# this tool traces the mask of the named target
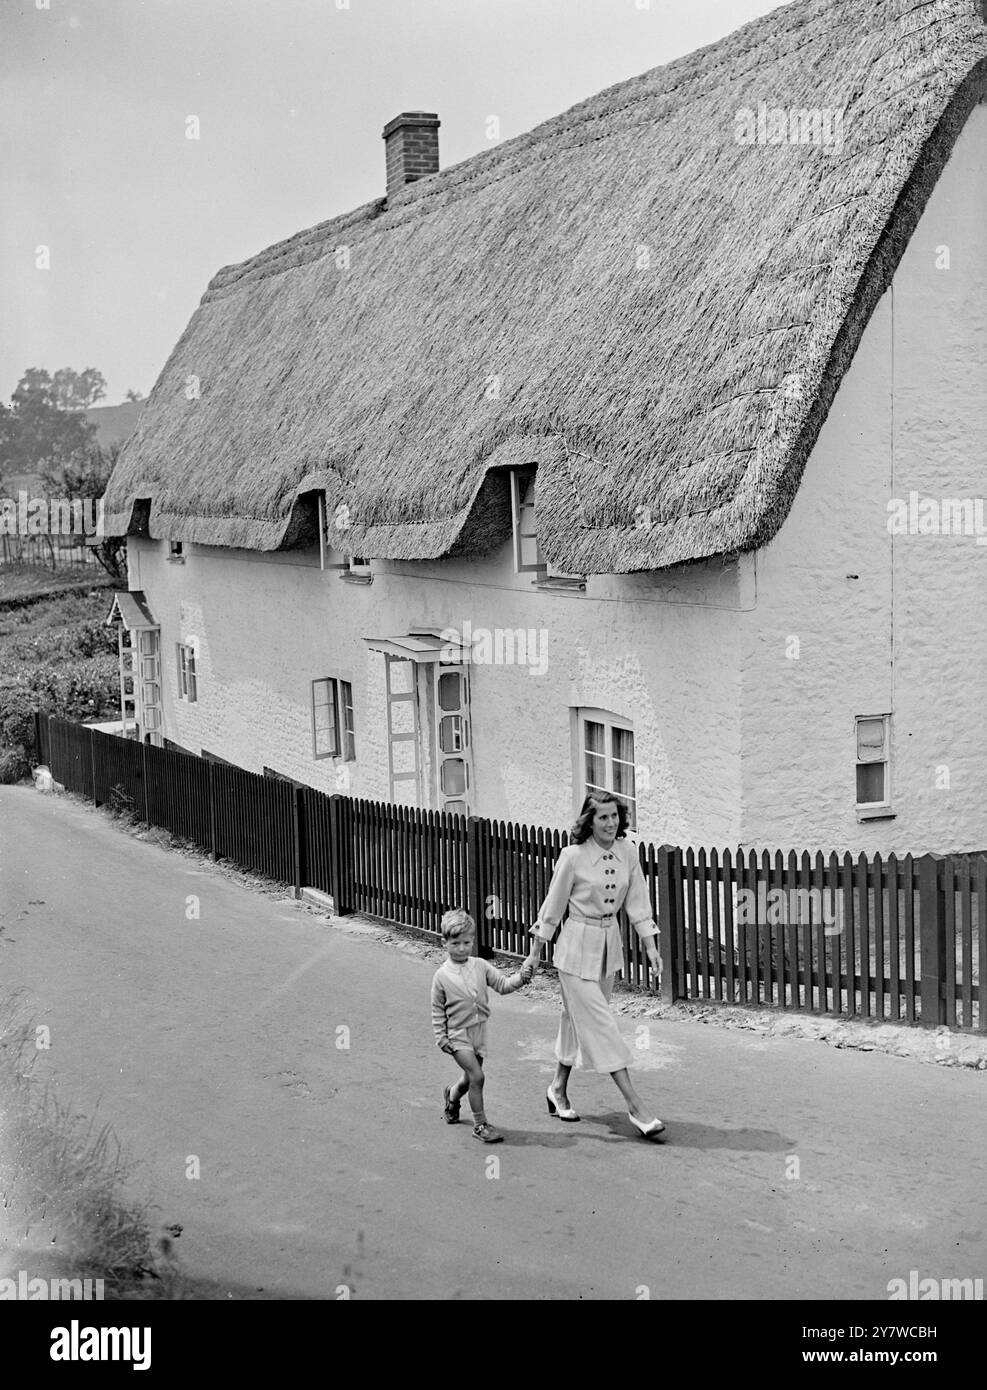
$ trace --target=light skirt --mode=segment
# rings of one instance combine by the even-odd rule
[[[629,1067],[633,1055],[621,1036],[615,1019],[609,1007],[614,978],[612,974],[603,976],[597,981],[582,979],[566,972],[558,971],[563,1006],[556,1046],[556,1059],[563,1065],[580,1066],[587,1070],[609,1073]]]

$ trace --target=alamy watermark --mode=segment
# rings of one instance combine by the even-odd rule
[[[761,100],[755,108],[741,108],[734,115],[734,138],[738,145],[814,145],[827,154],[835,154],[842,148],[844,131],[844,110],[834,108],[787,108],[772,106]]]
[[[474,627],[470,620],[466,620],[461,629],[444,628],[439,636],[445,645],[441,653],[441,661],[458,662],[464,659],[474,664],[514,665],[527,666],[531,675],[545,675],[548,663],[548,633],[546,629],[522,628],[514,629]]]
[[[888,517],[887,528],[891,535],[949,535],[975,537],[975,543],[979,546],[987,545],[987,520],[985,516],[985,502],[983,498],[938,498],[920,495],[917,491],[911,491],[907,500],[893,497],[887,504]]]
[[[0,1278],[0,1300],[39,1301],[100,1301],[104,1299],[104,1280],[100,1278],[61,1278],[31,1277],[22,1268],[15,1277]]]
[[[824,935],[840,935],[843,928],[843,909],[842,896],[835,891],[816,888],[787,889],[777,888],[768,889],[763,881],[754,889],[736,889],[735,921],[740,926],[781,926],[805,924],[824,925]]]
[[[16,498],[0,497],[0,535],[21,536],[81,536],[103,538],[104,503],[102,498],[77,498],[71,499],[31,498],[25,490],[21,490]]]
[[[887,1283],[888,1301],[905,1300],[942,1301],[982,1301],[984,1297],[984,1282],[982,1278],[920,1278],[918,1270],[910,1270],[907,1281],[903,1278],[893,1278]]]

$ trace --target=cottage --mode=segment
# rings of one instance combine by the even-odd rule
[[[987,25],[980,0],[797,0],[708,48],[610,89],[522,136],[440,172],[436,115],[404,112],[385,127],[387,196],[308,230],[216,275],[162,373],[114,472],[106,499],[106,533],[127,534],[133,602],[114,607],[125,649],[133,629],[133,706],[143,736],[331,791],[562,827],[589,786],[626,796],[641,834],[655,841],[882,851],[987,847],[987,549],[978,535],[902,527],[912,494],[974,506],[984,490],[987,275]]]

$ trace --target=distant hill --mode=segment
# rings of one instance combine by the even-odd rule
[[[144,403],[145,402],[125,402],[115,406],[96,406],[85,411],[87,420],[96,426],[96,443],[104,448],[114,443],[122,443],[132,434]],[[32,473],[12,474],[0,475],[0,493],[16,499],[22,489],[31,497],[38,497],[46,494],[41,474]]]
[[[133,432],[144,403],[145,402],[125,402],[115,406],[95,406],[86,411],[87,420],[97,427],[96,441],[102,448],[114,443],[123,443]]]

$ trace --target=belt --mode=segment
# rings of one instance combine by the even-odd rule
[[[616,925],[618,921],[617,914],[610,914],[600,917],[590,918],[571,914],[567,920],[578,923],[607,929],[612,925]]]

